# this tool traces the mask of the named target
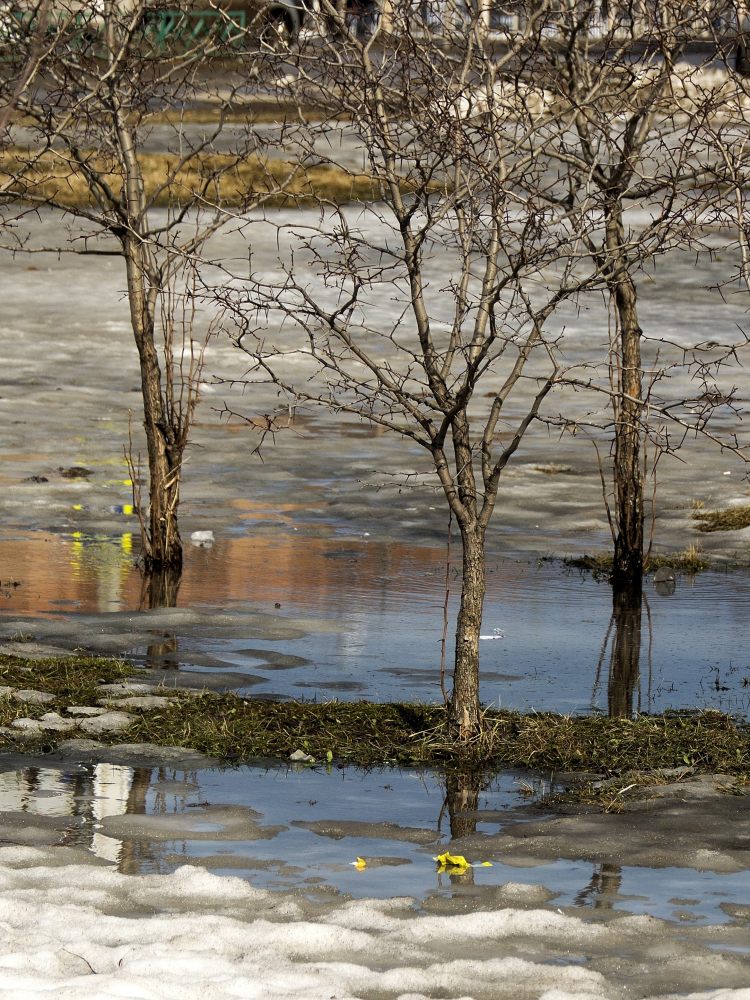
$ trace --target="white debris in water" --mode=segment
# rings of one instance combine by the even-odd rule
[[[198,530],[191,533],[190,538],[192,544],[197,547],[211,547],[214,543],[215,539],[213,531],[209,530]]]
[[[70,863],[71,851],[5,846],[0,852],[0,1000],[26,1000],[54,996],[58,1000],[126,997],[141,1000],[320,1000],[334,995],[340,1000],[379,996],[401,1000],[424,1000],[429,997],[533,1000],[588,1000],[621,997],[623,987],[595,968],[597,957],[613,977],[620,966],[619,955],[637,944],[645,953],[656,947],[662,958],[653,965],[686,960],[692,946],[668,925],[648,917],[626,917],[599,924],[551,910],[506,908],[449,916],[425,916],[410,911],[407,900],[354,901],[316,909],[294,896],[255,889],[239,878],[217,876],[186,866],[169,875],[127,876],[107,867]],[[691,995],[696,1000],[750,1000],[750,989],[716,989]]]

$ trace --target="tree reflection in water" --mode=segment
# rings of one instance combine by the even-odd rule
[[[614,718],[629,718],[635,710],[634,701],[635,692],[639,688],[642,612],[642,588],[639,584],[613,590],[613,607],[614,637],[611,654],[608,687],[608,716]]]
[[[479,795],[484,783],[482,772],[448,771],[445,776],[446,792],[444,801],[438,821],[438,833],[445,813],[448,812],[451,841],[456,841],[476,833],[478,817]],[[460,873],[448,873],[452,885],[459,887],[474,884],[473,869],[470,867]]]
[[[641,656],[643,637],[643,614],[645,610],[647,630],[647,660],[648,680],[645,711],[649,708],[651,700],[651,675],[652,627],[651,610],[647,596],[640,585],[613,590],[612,613],[600,651],[592,693],[591,705],[595,707],[601,680],[602,668],[609,648],[609,664],[607,694],[607,715],[612,718],[630,718],[635,713],[644,710],[641,701]],[[669,596],[674,592],[674,584],[668,592],[661,589],[657,583],[657,591],[660,595]]]
[[[139,611],[176,607],[182,577],[181,568],[166,567],[159,570],[143,574],[139,606]],[[152,669],[170,669],[179,667],[178,640],[174,633],[165,632],[148,645],[146,653],[146,665]]]
[[[619,866],[607,863],[603,863],[594,867],[591,878],[588,884],[578,892],[575,898],[575,905],[580,906],[592,905],[596,909],[613,909],[615,901],[620,891],[622,883],[622,870]]]

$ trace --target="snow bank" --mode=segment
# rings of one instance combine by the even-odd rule
[[[189,866],[168,875],[125,876],[109,867],[61,863],[53,848],[0,847],[0,1000],[49,997],[61,1000],[128,998],[135,1000],[290,1000],[382,998],[421,1000],[428,997],[581,1000],[621,997],[620,986],[589,965],[591,956],[610,960],[632,944],[645,947],[662,940],[664,924],[650,918],[627,917],[606,923],[592,923],[552,910],[506,908],[444,917],[418,915],[403,900],[357,901],[315,909],[302,898],[254,889],[240,878],[215,876]],[[750,1000],[750,990],[720,990],[698,996],[720,1000]]]

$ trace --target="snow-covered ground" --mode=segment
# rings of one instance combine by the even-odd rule
[[[462,998],[568,1000],[654,996],[684,998],[691,982],[695,988],[689,995],[714,1000],[749,1000],[750,988],[710,988],[711,981],[743,981],[743,966],[732,950],[739,945],[736,929],[683,928],[640,915],[593,922],[552,909],[524,905],[524,886],[513,887],[519,904],[458,915],[440,916],[414,914],[407,900],[354,901],[314,908],[298,897],[255,889],[239,878],[217,876],[186,866],[169,875],[127,876],[104,867],[82,864],[71,848],[2,847],[0,855],[0,999],[7,1000],[53,996],[58,1000],[129,998],[141,1000],[285,1000]]]

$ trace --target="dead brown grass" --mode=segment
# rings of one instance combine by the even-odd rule
[[[198,197],[206,203],[236,208],[258,199],[271,206],[311,203],[321,200],[341,204],[353,201],[379,200],[382,191],[378,182],[367,174],[354,174],[342,168],[330,165],[307,167],[286,160],[253,155],[241,159],[223,154],[202,154],[181,165],[175,155],[163,153],[143,153],[139,156],[146,193],[155,206],[183,205]],[[36,157],[31,150],[12,148],[0,154],[0,184],[17,200],[40,202],[50,201],[66,207],[86,207],[96,204],[84,173],[56,152],[48,152]],[[118,198],[123,186],[122,172],[101,156],[90,154],[88,160]]]
[[[750,527],[750,505],[742,505],[711,512],[700,511],[694,514],[694,519],[699,522],[697,526],[699,531],[708,532],[738,530]]]

